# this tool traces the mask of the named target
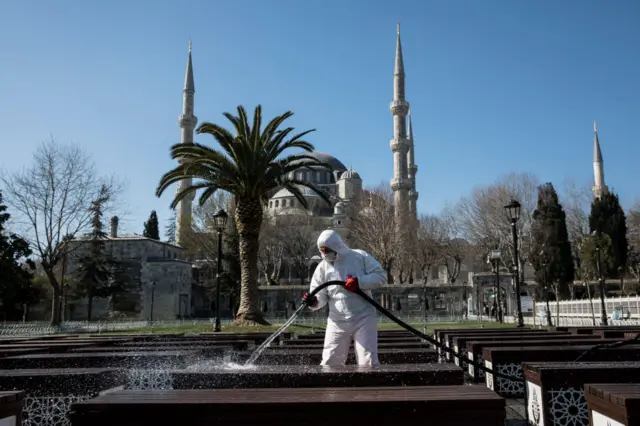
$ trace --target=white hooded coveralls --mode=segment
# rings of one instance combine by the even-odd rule
[[[354,341],[358,365],[370,366],[379,364],[378,355],[377,317],[375,308],[358,294],[350,292],[341,286],[329,286],[316,294],[318,302],[311,310],[318,310],[329,304],[329,312],[321,365],[345,365],[351,342]],[[336,280],[346,281],[348,275],[358,279],[360,289],[371,297],[371,290],[379,287],[386,282],[386,273],[377,260],[364,251],[348,248],[337,232],[325,229],[320,235],[317,242],[318,248],[326,247],[338,253],[333,263],[325,259],[318,265],[311,280],[310,292],[323,283]]]

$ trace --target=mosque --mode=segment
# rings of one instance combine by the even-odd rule
[[[181,200],[177,208],[175,244],[153,240],[137,235],[119,235],[117,217],[112,219],[106,246],[113,256],[127,264],[127,273],[136,290],[118,303],[120,309],[110,301],[100,300],[94,301],[94,318],[107,318],[117,309],[129,318],[150,319],[172,319],[193,316],[212,316],[213,307],[202,289],[203,279],[198,270],[198,262],[191,262],[184,247],[186,235],[192,228],[192,211],[195,194]],[[287,189],[280,189],[271,196],[266,207],[269,218],[275,219],[299,215],[311,215],[322,229],[332,228],[346,237],[349,231],[348,210],[362,200],[365,193],[360,175],[330,154],[314,151],[313,156],[332,166],[332,171],[319,167],[295,171],[296,178],[317,184],[330,195],[331,205],[323,201],[314,193],[305,188],[300,188],[312,208],[305,210]],[[393,176],[390,182],[400,229],[409,228],[411,224],[401,222],[416,220],[418,192],[416,188],[416,176],[418,168],[415,162],[414,142],[409,104],[405,95],[405,74],[400,29],[398,24],[393,81],[393,98],[390,108],[393,124],[393,136],[390,141],[390,148],[393,155]],[[378,291],[375,297],[384,307],[400,313],[421,312],[427,305],[430,312],[447,311],[450,299],[455,298],[472,306],[479,302],[473,298],[479,293],[477,289],[492,286],[492,275],[476,271],[485,271],[484,265],[477,265],[471,257],[462,262],[459,281],[448,283],[446,273],[440,265],[429,271],[428,284],[388,285]],[[294,308],[307,288],[290,275],[281,285],[270,286],[263,283],[260,287],[263,310],[270,316],[284,316]],[[194,113],[195,85],[191,44],[190,42],[183,92],[182,113],[178,119],[181,130],[181,143],[188,144],[194,142],[194,133],[198,120]],[[594,123],[594,197],[608,191],[604,181],[604,167],[596,129]],[[65,302],[65,319],[85,319],[86,300]],[[220,308],[223,316],[228,317],[234,312],[232,299],[225,296]],[[42,303],[33,311],[44,318],[49,315],[50,303]],[[65,261],[66,274],[72,272],[75,266],[72,258]],[[309,275],[313,271],[320,257],[312,257],[309,261]],[[178,190],[192,182],[185,178],[178,186]]]

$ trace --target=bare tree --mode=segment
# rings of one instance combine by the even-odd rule
[[[441,221],[443,229],[443,234],[440,259],[445,267],[447,276],[447,280],[450,285],[450,294],[451,308],[453,309],[454,300],[453,295],[453,288],[459,276],[463,262],[471,252],[470,245],[465,239],[461,238],[459,219],[454,210],[448,207],[442,213]]]
[[[575,267],[576,275],[576,279],[581,280],[586,287],[587,291],[590,292],[589,281],[589,277],[584,275],[585,269],[582,261],[581,248],[586,238],[590,236],[589,223],[589,217],[590,205],[593,198],[590,185],[588,184],[579,185],[571,179],[565,179],[560,198],[566,217],[567,230],[569,235]],[[572,298],[574,293],[572,285],[571,292]]]
[[[52,139],[40,146],[35,153],[32,165],[14,173],[3,173],[0,177],[4,185],[8,203],[17,212],[24,236],[28,239],[34,251],[39,257],[42,268],[47,277],[52,289],[52,308],[51,325],[58,325],[61,320],[61,304],[63,288],[58,270],[63,264],[71,249],[79,245],[64,243],[74,239],[86,230],[91,220],[90,204],[96,198],[104,184],[109,196],[110,205],[105,205],[103,209],[107,212],[115,206],[116,195],[123,187],[112,178],[102,178],[98,176],[94,163],[80,148],[74,145],[60,145]]]
[[[354,212],[351,223],[351,237],[355,247],[365,250],[379,261],[387,273],[387,278],[389,283],[393,282],[392,269],[399,254],[401,244],[400,237],[396,231],[396,221],[393,200],[393,193],[388,185],[382,184],[377,187],[367,191],[369,199],[364,202],[361,208]]]
[[[523,266],[527,263],[529,250],[531,243],[531,225],[533,220],[532,216],[537,204],[537,195],[538,179],[530,173],[519,173],[513,172],[502,177],[489,186],[476,188],[469,197],[463,198],[457,206],[455,210],[461,235],[470,243],[485,251],[492,249],[499,248],[507,255],[503,257],[503,262],[507,267],[512,266],[513,252],[511,225],[506,215],[504,207],[513,199],[521,203],[521,213],[517,228],[519,245],[518,250],[518,262],[520,266],[521,281],[525,279]]]
[[[419,220],[419,225],[414,256],[416,266],[423,280],[423,284],[427,284],[430,270],[441,261],[442,256],[445,232],[442,220],[439,217],[431,215],[422,215]]]
[[[265,220],[262,222],[259,239],[259,246],[260,246],[258,258],[259,266],[259,271],[263,274],[268,285],[275,285],[279,283],[280,276],[282,268],[284,248],[276,233],[277,228],[275,222],[275,218],[272,218],[266,210],[265,212]]]
[[[296,273],[300,278],[300,284],[304,285],[306,276],[308,272],[308,266],[309,260],[315,251],[315,244],[318,233],[318,229],[314,224],[313,218],[306,214],[301,215],[291,215],[278,217],[275,234],[282,248],[282,255],[289,265]]]

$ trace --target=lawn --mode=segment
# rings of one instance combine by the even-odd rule
[[[192,333],[213,332],[213,325],[183,323],[179,325],[174,324],[168,325],[153,325],[125,330],[112,332],[105,332],[102,334],[158,334],[181,333]],[[427,334],[430,334],[434,328],[513,328],[514,324],[503,324],[488,322],[457,322],[453,323],[440,322],[428,324]],[[269,326],[243,327],[231,326],[223,326],[221,331],[242,333],[251,332],[275,332],[281,325],[271,325]],[[318,324],[316,325],[293,325],[289,327],[288,331],[292,331],[298,334],[305,334],[310,333],[313,328],[323,330],[326,324]],[[379,330],[398,330],[402,327],[392,323],[384,323],[378,325]],[[412,326],[422,332],[424,324],[420,323],[413,323]]]

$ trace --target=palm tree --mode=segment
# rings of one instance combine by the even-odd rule
[[[163,176],[155,193],[158,197],[171,185],[189,177],[194,179],[192,185],[178,191],[170,206],[174,209],[185,196],[202,189],[198,204],[203,205],[216,191],[221,190],[232,194],[235,202],[235,221],[238,233],[241,270],[241,285],[240,304],[236,317],[236,324],[269,324],[262,315],[257,282],[258,270],[259,234],[263,218],[263,209],[271,192],[278,188],[285,188],[291,192],[304,208],[308,208],[308,204],[300,189],[306,186],[329,204],[331,200],[322,189],[314,184],[295,179],[292,172],[301,168],[322,167],[331,170],[331,166],[305,153],[285,155],[285,151],[295,147],[311,153],[314,149],[313,145],[301,139],[315,129],[306,131],[290,137],[294,129],[290,127],[279,129],[283,122],[294,114],[289,111],[274,118],[262,129],[261,105],[255,108],[252,126],[246,112],[242,106],[237,106],[238,115],[223,114],[232,124],[235,129],[235,135],[221,126],[206,121],[197,128],[197,134],[211,134],[223,150],[216,150],[198,143],[173,145],[170,150],[172,159],[182,159],[182,163]]]

